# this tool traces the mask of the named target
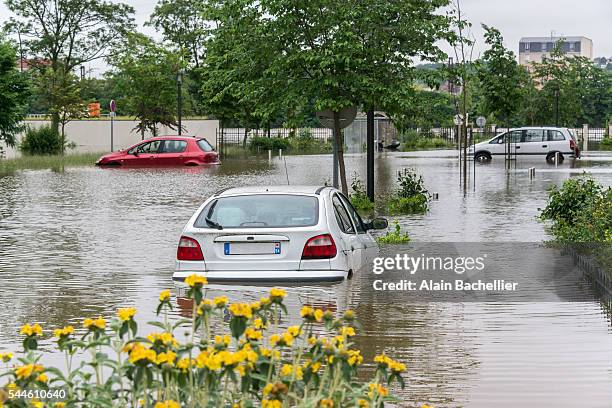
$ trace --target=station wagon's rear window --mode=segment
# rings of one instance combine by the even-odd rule
[[[212,202],[204,208],[193,226],[201,228],[213,228],[218,225],[224,228],[275,228],[312,226],[318,224],[318,199],[312,196],[271,194],[222,197]]]

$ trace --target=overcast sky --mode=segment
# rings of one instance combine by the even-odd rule
[[[601,56],[612,57],[612,0],[461,0],[465,15],[473,24],[472,30],[477,42],[475,48],[475,58],[484,48],[481,23],[496,27],[501,31],[507,47],[518,54],[518,42],[522,36],[550,36],[552,31],[556,36],[585,36],[593,40],[595,57]],[[135,19],[145,33],[157,37],[155,31],[142,25],[149,17],[156,3],[156,0],[123,0],[133,6],[136,12]],[[0,22],[8,19],[8,12],[2,0],[0,0]],[[98,75],[104,64],[94,63],[91,68],[96,68]],[[445,48],[445,51],[450,53],[451,49]]]

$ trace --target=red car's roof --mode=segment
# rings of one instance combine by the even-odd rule
[[[170,135],[165,135],[163,136],[159,136],[147,139],[145,140],[164,140],[171,139],[175,140],[178,139],[189,140],[193,140],[202,139],[202,137],[198,136],[182,136],[174,135],[176,136]]]

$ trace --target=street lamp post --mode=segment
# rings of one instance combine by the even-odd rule
[[[180,69],[177,74],[177,105],[178,127],[178,136],[182,135],[182,79],[184,71]]]

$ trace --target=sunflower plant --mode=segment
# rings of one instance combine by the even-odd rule
[[[332,312],[305,306],[301,310],[299,324],[281,329],[279,322],[281,313],[286,314],[285,290],[273,288],[267,297],[251,303],[230,303],[225,296],[206,300],[202,289],[207,283],[204,277],[195,275],[186,279],[189,297],[193,303],[191,318],[170,323],[167,315],[171,308],[171,294],[167,291],[160,293],[157,315],[163,314],[163,321],[148,322],[159,331],[140,336],[134,320],[136,308],[121,308],[109,322],[102,317],[88,318],[83,322],[84,334],[78,338],[73,327],[68,326],[54,331],[58,349],[66,354],[66,367],[48,367],[41,364],[42,353],[36,351],[30,339],[41,335],[43,329],[28,327],[21,331],[28,341],[22,355],[0,376],[6,383],[4,389],[66,389],[65,399],[56,400],[7,399],[2,407],[113,407],[190,408],[227,407],[238,408],[257,407],[270,408],[293,407],[382,407],[385,402],[395,400],[387,388],[395,382],[404,387],[402,376],[406,366],[382,353],[374,359],[376,370],[370,381],[357,381],[357,373],[365,358],[352,342],[359,326],[352,310],[338,316]],[[73,366],[72,359],[77,352],[81,356],[79,366]],[[13,354],[2,353],[4,362],[13,360]],[[187,336],[180,342],[175,335],[177,331]]]

